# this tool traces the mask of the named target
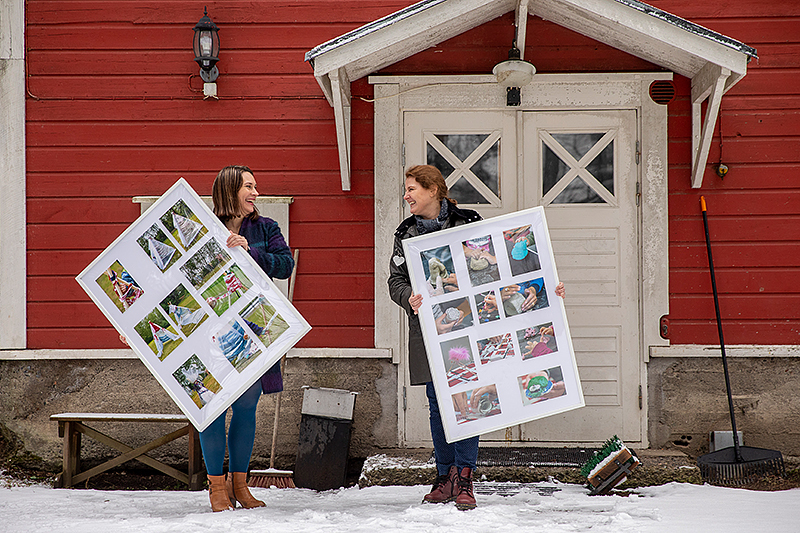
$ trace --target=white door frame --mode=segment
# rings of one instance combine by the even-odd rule
[[[672,80],[672,73],[559,74],[537,74],[531,84],[522,88],[522,102],[518,111],[543,110],[636,109],[639,113],[639,178],[641,185],[641,201],[640,296],[639,309],[641,329],[640,356],[643,363],[647,362],[650,347],[669,345],[659,334],[659,319],[668,312],[667,127],[667,108],[652,101],[649,96],[649,87],[653,80]],[[394,361],[398,366],[398,439],[401,446],[420,446],[428,443],[408,442],[405,437],[404,385],[406,340],[402,310],[390,300],[386,283],[394,230],[402,219],[403,211],[401,190],[405,165],[403,150],[403,112],[413,110],[507,110],[505,89],[499,86],[492,75],[464,76],[371,76],[368,81],[374,85],[375,145],[374,149],[375,263],[375,348],[393,348]],[[642,427],[647,428],[646,364],[641,364],[642,401]],[[643,430],[643,446],[647,445],[647,432]]]

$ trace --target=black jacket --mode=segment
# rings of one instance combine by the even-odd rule
[[[389,294],[393,301],[402,307],[408,316],[409,322],[409,336],[408,341],[410,384],[415,385],[421,385],[432,380],[418,316],[413,313],[408,300],[412,293],[409,274],[402,245],[402,240],[419,235],[416,225],[415,216],[412,215],[403,221],[398,227],[395,233],[393,251],[389,266],[390,275],[388,279]],[[444,229],[482,220],[481,216],[475,210],[461,209],[451,204],[450,213],[442,228]]]

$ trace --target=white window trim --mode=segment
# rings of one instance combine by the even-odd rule
[[[0,360],[52,360],[101,359],[105,360],[140,359],[132,349],[90,349],[72,350],[44,349],[42,350],[6,350],[0,351]],[[392,359],[392,349],[355,348],[293,348],[287,354],[287,358],[321,359]]]
[[[800,345],[726,345],[726,357],[745,358],[789,358],[800,357]],[[656,346],[650,347],[650,358],[721,358],[721,349],[719,345],[676,345],[674,346]]]
[[[26,348],[26,206],[25,112],[24,5],[22,0],[3,2],[3,14],[0,18],[0,112],[0,154],[0,179],[2,187],[0,198],[0,289],[0,350]]]

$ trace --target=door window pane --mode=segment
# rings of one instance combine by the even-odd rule
[[[614,175],[613,168],[613,153],[614,155],[613,141],[611,141],[603,150],[586,168],[612,195],[614,192],[614,186],[613,179]]]
[[[448,196],[457,200],[461,204],[489,204],[488,200],[478,191],[464,178],[462,177],[454,184],[448,188]]]
[[[470,169],[496,196],[500,197],[499,190],[499,140],[490,147]]]
[[[461,161],[465,161],[470,154],[488,137],[488,134],[439,134],[434,136],[439,140]]]
[[[570,167],[565,163],[555,154],[551,148],[542,142],[543,154],[543,171],[542,175],[543,181],[543,195],[546,195],[568,171]]]
[[[579,177],[575,177],[572,181],[551,203],[556,204],[595,203],[604,203],[604,200],[583,180]]]
[[[604,133],[563,134],[552,133],[551,136],[573,156],[576,161],[580,161],[583,156],[603,137]]]
[[[454,172],[455,168],[430,144],[426,142],[427,148],[427,164],[434,166],[439,169],[443,176],[446,178]]]

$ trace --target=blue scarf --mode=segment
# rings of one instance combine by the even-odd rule
[[[449,203],[446,199],[442,199],[439,215],[435,218],[429,220],[415,215],[416,225],[418,231],[420,235],[440,230],[442,228],[450,213]]]

